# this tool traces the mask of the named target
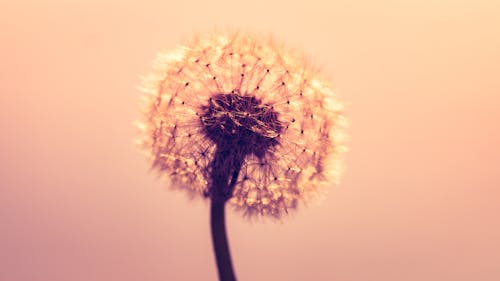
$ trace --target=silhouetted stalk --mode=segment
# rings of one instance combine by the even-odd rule
[[[211,230],[213,246],[218,270],[219,278],[220,281],[235,281],[236,279],[233,269],[229,247],[226,233],[225,220],[225,202],[211,199],[211,215],[210,219],[211,223]]]

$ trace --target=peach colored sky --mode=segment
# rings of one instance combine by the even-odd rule
[[[136,132],[131,123],[138,118],[138,76],[148,72],[156,52],[188,39],[194,32],[230,28],[270,34],[290,47],[301,49],[333,78],[336,90],[349,104],[351,147],[346,159],[347,170],[340,186],[333,187],[323,202],[303,208],[282,223],[250,223],[231,212],[227,222],[235,267],[240,280],[353,280],[392,281],[500,280],[500,67],[500,1],[302,1],[301,5],[290,1],[26,1],[2,0],[0,10],[0,280],[103,281],[216,280],[209,234],[208,206],[201,201],[190,202],[184,194],[170,191],[149,172],[145,161],[132,144]]]

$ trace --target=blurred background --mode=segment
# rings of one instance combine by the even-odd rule
[[[173,48],[199,32],[218,30],[244,30],[273,36],[276,40],[304,52],[331,77],[337,93],[348,103],[350,150],[345,159],[346,171],[340,185],[333,186],[323,202],[302,208],[281,223],[249,221],[231,211],[227,221],[235,269],[240,280],[395,280],[468,280],[491,281],[500,279],[500,1],[421,1],[269,1],[44,1],[0,0],[0,280],[102,281],[217,280],[208,223],[208,204],[201,200],[190,201],[184,193],[172,191],[148,171],[147,163],[132,142],[137,133],[132,123],[139,118],[139,75],[148,73],[157,50]]]

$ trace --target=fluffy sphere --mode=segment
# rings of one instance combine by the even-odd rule
[[[171,180],[171,185],[213,199],[218,196],[250,215],[270,215],[278,218],[297,206],[299,202],[321,193],[325,186],[338,180],[340,168],[340,154],[344,151],[343,140],[344,119],[342,113],[342,105],[318,71],[312,68],[303,57],[280,47],[267,40],[262,40],[251,35],[238,33],[232,35],[214,34],[198,37],[190,43],[170,51],[159,53],[154,63],[154,71],[143,79],[142,89],[145,94],[146,103],[141,128],[140,145],[150,160],[153,168]],[[219,180],[231,188],[214,192]]]

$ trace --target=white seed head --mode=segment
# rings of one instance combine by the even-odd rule
[[[342,114],[342,105],[318,71],[309,66],[303,57],[251,35],[238,33],[234,35],[214,34],[198,37],[190,43],[171,51],[159,53],[154,63],[154,71],[143,79],[141,89],[146,95],[145,117],[140,126],[140,146],[150,160],[153,168],[169,178],[174,186],[208,197],[213,183],[214,158],[223,145],[227,146],[222,150],[238,154],[241,164],[238,169],[227,167],[227,171],[237,170],[234,183],[227,201],[249,215],[279,216],[297,207],[298,203],[322,193],[326,185],[339,180],[341,154],[344,150],[344,118]],[[226,157],[222,165],[234,165],[233,161]],[[214,137],[214,130],[221,133]]]

